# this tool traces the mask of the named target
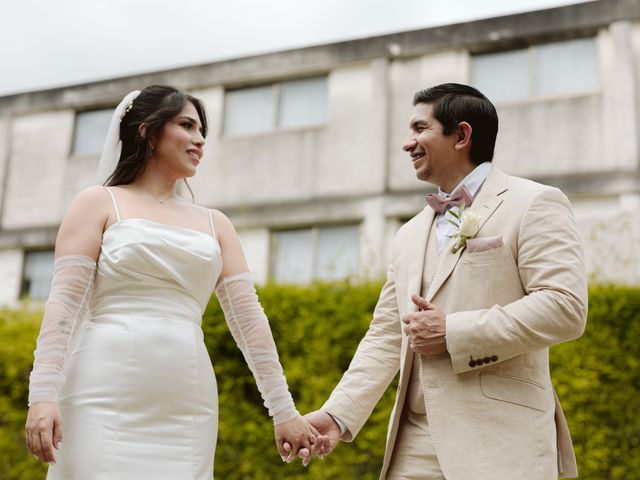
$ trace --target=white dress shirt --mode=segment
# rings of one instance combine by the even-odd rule
[[[436,241],[437,254],[441,255],[444,249],[449,242],[450,238],[457,231],[456,227],[446,220],[452,220],[457,221],[456,218],[447,213],[452,209],[457,213],[459,212],[459,207],[455,206],[436,216]],[[474,200],[482,185],[488,176],[492,168],[491,162],[485,162],[479,165],[466,176],[453,190],[454,191],[461,186],[465,186]],[[443,191],[439,188],[439,193],[448,196],[451,194]]]

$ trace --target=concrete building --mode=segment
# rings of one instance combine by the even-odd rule
[[[254,277],[259,281],[303,282],[351,275],[380,278],[385,271],[391,239],[400,224],[424,208],[424,195],[432,190],[416,179],[409,158],[400,148],[406,134],[414,91],[443,82],[473,83],[496,104],[501,122],[494,163],[505,171],[559,187],[571,198],[585,243],[590,274],[597,280],[640,284],[640,94],[640,0],[601,0],[582,4],[237,59],[62,88],[0,97],[0,304],[14,304],[23,294],[42,299],[48,292],[56,231],[71,200],[81,189],[94,183],[96,167],[111,110],[126,92],[159,82],[186,90],[205,101],[210,122],[205,158],[191,183],[197,203],[222,210],[230,216],[239,231]]]

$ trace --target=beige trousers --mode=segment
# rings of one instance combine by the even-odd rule
[[[389,469],[386,476],[386,480],[444,480],[445,478],[442,473],[433,445],[426,413],[425,402],[421,384],[421,360],[419,354],[415,354],[404,411],[401,419]]]
[[[388,480],[445,480],[440,467],[432,442],[426,415],[418,414],[405,407],[405,413],[400,424],[390,466],[386,478]]]

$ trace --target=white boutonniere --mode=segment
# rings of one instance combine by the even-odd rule
[[[451,250],[451,253],[455,253],[460,249],[466,246],[467,240],[475,237],[480,229],[481,217],[478,213],[472,210],[465,210],[464,204],[460,204],[458,214],[451,209],[447,211],[457,220],[446,219],[457,228],[457,232],[449,237],[458,239]]]

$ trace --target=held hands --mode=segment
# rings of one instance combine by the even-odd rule
[[[323,458],[334,450],[337,445],[341,435],[341,431],[339,426],[333,418],[326,412],[321,410],[318,410],[305,415],[304,418],[320,433],[310,452],[299,452],[298,457],[302,458],[302,462],[304,466],[309,465],[312,457],[318,457]],[[288,450],[290,447],[286,442],[283,447]]]
[[[54,448],[59,449],[62,439],[62,425],[61,418],[57,404],[53,402],[44,401],[35,403],[29,408],[25,429],[26,429],[26,441],[28,450],[38,459],[44,462],[55,464]]]
[[[282,459],[288,463],[294,460],[296,456],[307,457],[320,435],[316,429],[306,420],[302,416],[298,415],[292,420],[274,426],[275,433],[276,445]]]
[[[420,296],[414,294],[411,298],[420,311],[406,315],[401,321],[405,324],[404,331],[409,337],[409,344],[412,350],[422,355],[435,355],[445,353],[446,349],[445,337],[446,333],[446,315],[440,308],[428,302]]]

